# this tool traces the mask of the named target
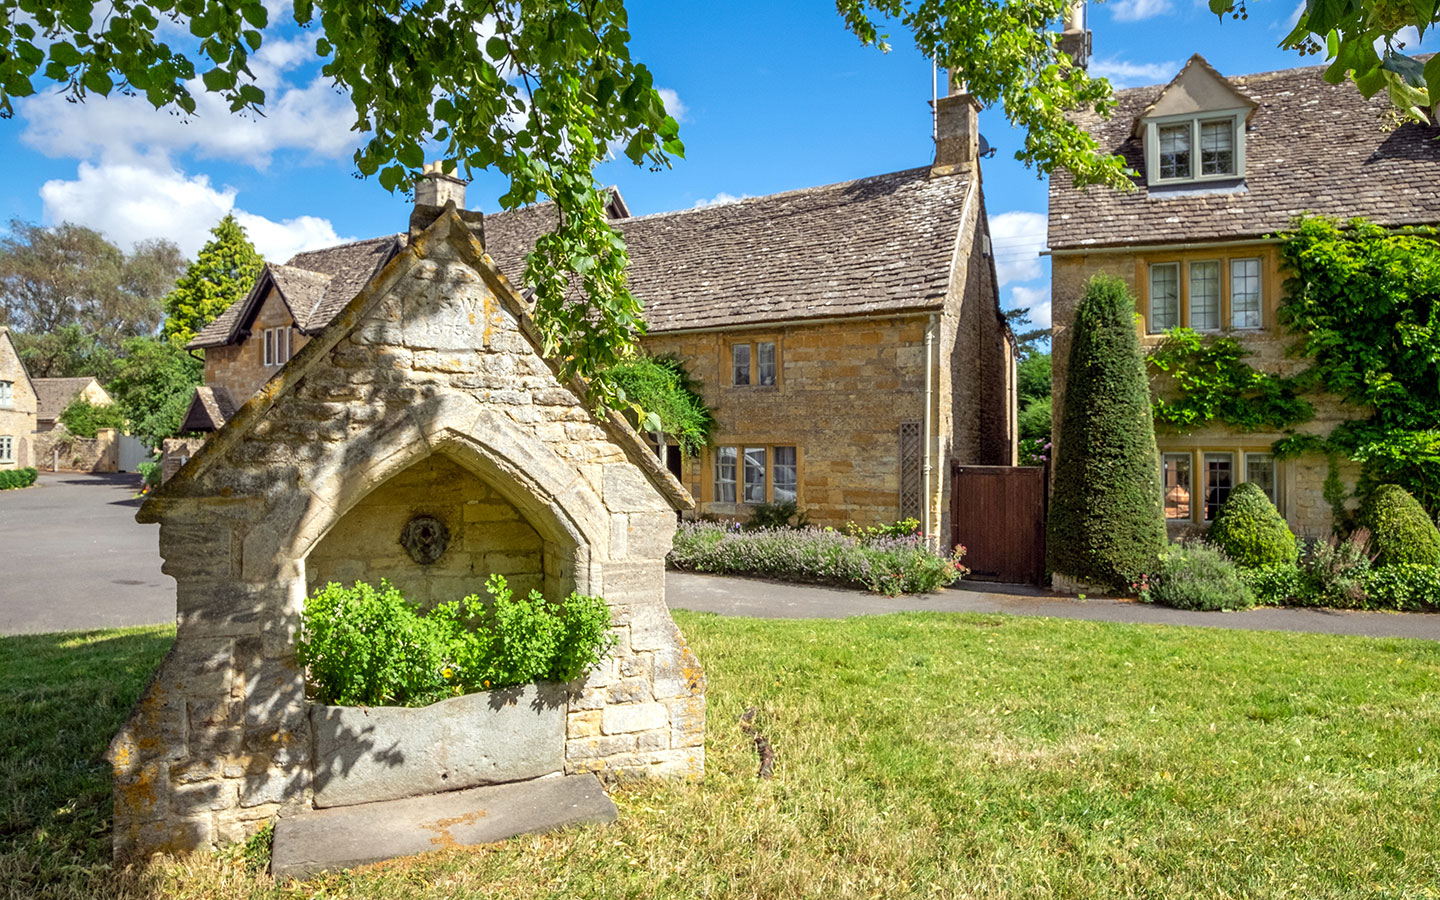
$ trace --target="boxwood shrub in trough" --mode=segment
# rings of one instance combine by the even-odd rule
[[[372,706],[422,706],[454,696],[539,681],[568,682],[602,659],[613,646],[610,613],[602,598],[572,593],[562,604],[549,603],[534,589],[524,598],[515,598],[503,576],[493,574],[487,581],[488,604],[475,595],[438,605],[428,612],[407,600],[385,579],[378,588],[361,581],[348,588],[333,582],[316,591],[305,604],[296,656],[307,669],[315,700],[324,704]]]

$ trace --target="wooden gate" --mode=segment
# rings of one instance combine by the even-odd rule
[[[1042,583],[1045,567],[1046,467],[963,466],[952,462],[951,510],[952,544],[962,544],[967,550],[963,563],[971,569],[970,578],[1013,583]]]

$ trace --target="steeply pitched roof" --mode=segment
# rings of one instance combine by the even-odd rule
[[[183,432],[197,431],[208,432],[219,430],[234,413],[236,407],[227,389],[222,386],[202,386],[197,386],[179,430]]]
[[[31,379],[37,396],[37,422],[53,422],[57,420],[60,413],[75,399],[77,395],[96,379],[90,376],[61,378],[43,378]]]
[[[699,208],[617,220],[613,223],[624,233],[630,258],[628,286],[644,305],[650,332],[939,308],[946,296],[959,230],[975,186],[963,174],[932,178],[928,167]],[[330,276],[322,300],[300,327],[311,334],[323,327],[400,246],[398,238],[381,239],[295,255],[287,265]],[[554,206],[546,203],[484,217],[485,249],[501,271],[519,285],[534,241],[554,226]],[[191,347],[216,346],[234,340],[243,321],[252,314],[237,304],[198,335]]]
[[[312,334],[325,326],[334,316],[403,245],[400,236],[390,235],[297,254],[284,265],[268,264],[245,298],[232,305],[196,335],[186,347],[192,349],[220,346],[236,341],[241,330],[248,327],[270,287],[275,287],[301,331]]]
[[[1319,65],[1229,78],[1230,85],[1257,103],[1246,137],[1245,182],[1239,187],[1180,186],[1150,189],[1140,177],[1134,191],[1123,193],[1106,187],[1075,188],[1068,172],[1055,172],[1050,181],[1049,244],[1052,249],[1258,237],[1285,229],[1295,216],[1308,213],[1344,218],[1362,216],[1386,225],[1440,223],[1440,127],[1407,123],[1395,127],[1386,119],[1390,105],[1383,93],[1366,100],[1352,83],[1326,84]],[[1116,91],[1117,106],[1106,121],[1088,113],[1078,121],[1098,139],[1102,151],[1123,153],[1131,169],[1143,171],[1143,144],[1132,132],[1133,121],[1160,95],[1161,86]]]

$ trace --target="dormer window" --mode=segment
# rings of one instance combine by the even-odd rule
[[[1148,120],[1145,124],[1148,183],[1154,185],[1189,182],[1231,180],[1243,177],[1244,110],[1231,110],[1222,113]]]

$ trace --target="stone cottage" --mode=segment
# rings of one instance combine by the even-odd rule
[[[1136,174],[1134,192],[1076,188],[1067,173],[1057,171],[1050,181],[1049,237],[1054,325],[1054,422],[1058,431],[1064,397],[1071,324],[1089,278],[1100,271],[1124,278],[1138,299],[1139,327],[1145,348],[1156,347],[1166,330],[1177,326],[1235,338],[1253,355],[1246,361],[1263,371],[1289,376],[1308,365],[1285,354],[1292,339],[1276,320],[1286,274],[1280,267],[1277,235],[1302,213],[1345,219],[1360,216],[1390,226],[1440,223],[1440,127],[1387,121],[1389,102],[1382,93],[1367,101],[1351,83],[1328,84],[1321,65],[1226,78],[1196,54],[1167,85],[1120,90],[1110,118],[1081,117],[1103,151],[1122,154]],[[1260,484],[1299,535],[1322,536],[1331,532],[1332,509],[1322,496],[1328,461],[1319,454],[1277,461],[1270,448],[1283,434],[1273,429],[1244,433],[1219,424],[1184,434],[1158,432],[1166,511],[1173,534],[1205,528],[1235,484],[1245,480]],[[1303,429],[1324,435],[1346,419],[1369,415],[1332,397],[1313,397],[1317,417]],[[1341,474],[1352,487],[1359,468],[1350,464]]]
[[[94,376],[39,378],[33,381],[38,399],[37,430],[42,433],[53,430],[59,422],[59,418],[66,408],[78,400],[85,400],[93,406],[104,406],[113,404],[113,399]]]
[[[36,429],[37,397],[35,388],[19,355],[8,328],[0,326],[0,469],[14,469],[34,466],[33,440]]]
[[[664,558],[686,493],[620,417],[592,414],[582,384],[563,381],[544,356],[524,303],[484,251],[473,220],[450,206],[414,220],[406,241],[356,287],[357,293],[326,312],[328,326],[308,339],[140,509],[138,520],[158,523],[163,568],[177,583],[177,640],[110,750],[115,780],[116,854],[192,848],[242,838],[272,819],[323,805],[318,795],[355,765],[400,765],[393,750],[354,737],[364,759],[347,759],[343,772],[317,755],[315,715],[294,657],[298,618],[308,591],[329,581],[389,579],[414,599],[431,602],[478,592],[489,573],[504,573],[517,588],[537,587],[557,599],[574,590],[606,598],[618,643],[609,658],[564,691],[564,713],[547,753],[559,773],[614,778],[699,775],[703,770],[704,679],[664,603]],[[401,536],[420,517],[440,540],[438,556],[408,552]],[[441,782],[460,769],[437,764]]]
[[[913,516],[928,533],[948,534],[950,459],[970,465],[1013,465],[1016,444],[1014,343],[1000,311],[979,167],[978,104],[958,87],[935,103],[936,155],[931,166],[690,210],[633,217],[614,191],[609,215],[627,239],[630,289],[643,302],[648,331],[641,344],[651,353],[677,355],[697,380],[718,424],[714,445],[694,460],[667,453],[668,465],[698,502],[695,512],[746,519],[756,504],[794,499],[816,524],[879,523]],[[269,266],[253,291],[198,334],[190,346],[206,352],[206,384],[239,402],[256,390],[296,349],[321,332],[347,298],[406,245],[403,234],[299,254],[282,266]],[[542,204],[484,217],[485,247],[504,272],[523,274],[525,255],[554,222],[553,206]],[[463,183],[442,177],[426,186],[428,204],[443,194],[463,206]]]

